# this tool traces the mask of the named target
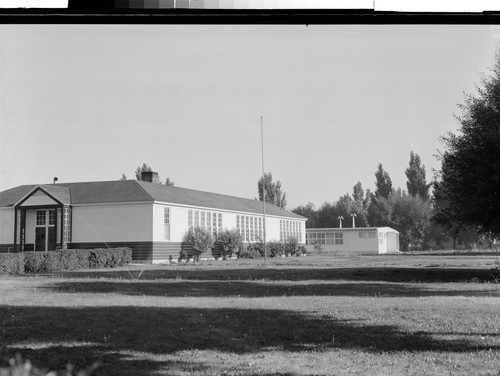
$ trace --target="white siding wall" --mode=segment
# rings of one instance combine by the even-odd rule
[[[35,243],[35,238],[36,216],[36,210],[27,210],[26,213],[26,218],[25,239],[25,243]],[[48,217],[47,220],[48,222]]]
[[[261,217],[263,216],[255,213],[247,213],[231,212],[214,209],[193,207],[187,207],[175,206],[164,203],[155,203],[153,206],[153,241],[165,241],[164,236],[164,207],[170,208],[170,242],[181,242],[188,229],[188,214],[189,210],[196,210],[215,213],[222,213],[222,226],[226,229],[237,229],[237,215],[246,215],[254,217]],[[268,241],[280,239],[280,220],[285,218],[266,216],[266,232]],[[302,233],[302,238],[301,242],[305,244],[305,220],[301,221]]]
[[[13,208],[0,208],[0,244],[14,244],[14,222],[15,216]]]
[[[119,241],[151,241],[153,234],[153,205],[150,203],[140,204],[118,204],[73,206],[72,211],[72,242],[78,243],[80,242]]]

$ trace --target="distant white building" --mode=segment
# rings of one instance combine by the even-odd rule
[[[166,261],[170,256],[177,258],[181,249],[188,250],[192,247],[184,242],[184,235],[193,227],[202,227],[215,234],[224,229],[237,229],[247,243],[257,242],[264,237],[264,220],[261,201],[153,183],[155,177],[151,175],[147,181],[126,180],[122,181],[64,183],[41,185],[24,185],[0,192],[0,252],[27,251],[43,251],[59,249],[108,247],[132,247],[134,262],[155,263]],[[297,238],[300,243],[305,244],[305,217],[266,203],[265,232],[267,240],[285,240],[291,237]]]
[[[366,253],[386,254],[399,252],[399,232],[389,227],[370,228],[310,228],[306,229],[306,242],[308,250],[312,250],[315,244],[321,245],[324,250],[345,253],[357,253],[361,254]]]

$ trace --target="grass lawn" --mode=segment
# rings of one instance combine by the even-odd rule
[[[50,370],[64,370],[69,362],[77,371],[98,362],[94,375],[399,375],[500,375],[500,286],[491,273],[499,256],[492,255],[424,255],[336,257],[322,256],[270,259],[268,269],[263,269],[263,260],[241,260],[170,266],[131,266],[115,270],[81,271],[39,276],[0,277],[0,368],[7,366],[8,359],[19,353],[37,366]]]

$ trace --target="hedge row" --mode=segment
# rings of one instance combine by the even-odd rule
[[[73,249],[44,252],[28,252],[0,254],[0,274],[43,273],[61,271],[68,271],[80,269],[89,269],[112,268],[129,264],[132,260],[132,249],[123,247],[121,248],[83,249]]]

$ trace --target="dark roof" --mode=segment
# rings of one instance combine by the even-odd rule
[[[184,205],[262,214],[262,202],[255,200],[213,193],[134,180],[119,181],[64,183],[41,185],[25,185],[0,192],[0,207],[8,207],[14,205],[37,187],[41,187],[51,195],[63,203],[80,204],[131,202],[151,202],[158,201]],[[266,204],[266,214],[301,219],[305,219],[302,216],[270,204]]]
[[[63,204],[67,205],[71,204],[70,191],[68,187],[55,185],[41,185],[40,187],[50,195]]]
[[[162,185],[141,181],[136,182],[152,197],[157,201],[161,201],[186,205],[204,207],[226,209],[226,210],[256,213],[261,214],[263,210],[263,206],[261,201],[214,193],[189,189]],[[266,214],[300,219],[304,219],[304,217],[289,211],[280,208],[274,205],[266,204]]]

